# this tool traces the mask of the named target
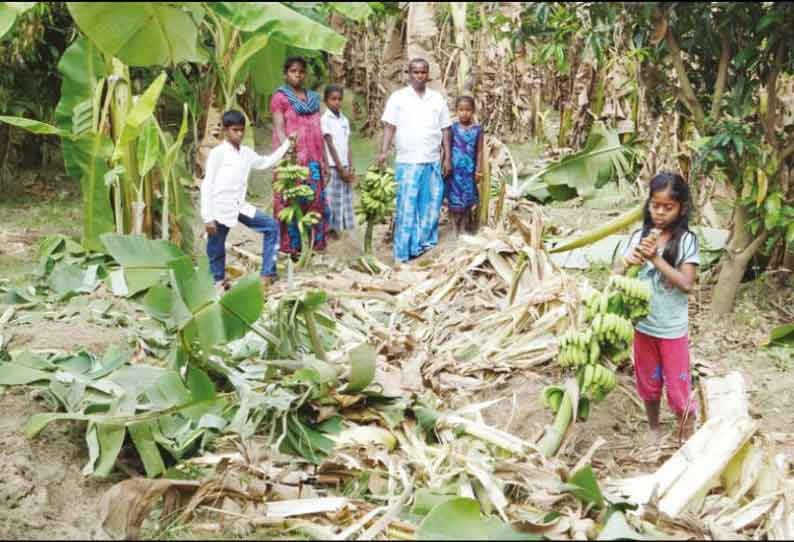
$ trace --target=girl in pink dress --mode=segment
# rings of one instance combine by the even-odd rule
[[[314,190],[314,198],[303,201],[301,206],[304,213],[314,211],[320,216],[320,220],[312,229],[313,249],[321,252],[325,250],[330,212],[325,187],[328,171],[320,120],[320,98],[318,94],[303,87],[307,65],[303,57],[290,57],[284,63],[285,84],[278,88],[273,94],[270,107],[273,118],[273,148],[277,149],[288,136],[297,134],[297,152],[299,164],[309,168],[310,176],[303,182]],[[287,225],[282,222],[280,226],[280,250],[295,257],[301,251],[301,242],[299,230],[295,223]],[[282,209],[286,207],[279,192],[274,192],[273,214],[277,217]]]

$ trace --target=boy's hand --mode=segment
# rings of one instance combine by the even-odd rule
[[[350,168],[346,168],[343,172],[342,175],[342,179],[346,182],[352,184],[354,184],[356,180],[355,177],[354,173]]]
[[[206,231],[209,236],[213,236],[217,234],[217,225],[216,221],[212,221],[205,224],[205,229]]]
[[[452,167],[451,160],[447,159],[445,159],[443,163],[442,171],[442,175],[445,177],[449,176],[452,171]]]

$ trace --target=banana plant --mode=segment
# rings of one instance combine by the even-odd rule
[[[629,157],[637,151],[630,146],[620,143],[619,136],[615,131],[608,129],[599,121],[593,127],[582,150],[567,156],[541,170],[523,183],[519,188],[520,193],[542,199],[566,200],[578,196],[588,197],[593,194],[600,180],[606,178],[624,175],[630,170]]]
[[[2,2],[0,5],[0,38],[2,38],[13,26],[18,16],[34,7],[37,2]]]

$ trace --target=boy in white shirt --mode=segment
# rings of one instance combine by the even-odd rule
[[[230,288],[225,279],[225,241],[230,229],[239,222],[253,230],[263,234],[263,253],[261,279],[264,285],[269,285],[275,279],[279,224],[274,218],[257,209],[245,200],[250,169],[271,169],[284,155],[291,144],[289,138],[271,155],[259,155],[252,149],[242,144],[245,128],[245,116],[239,111],[231,110],[224,113],[222,120],[225,141],[211,150],[207,160],[204,179],[201,188],[201,215],[208,235],[207,252],[211,270],[218,292]]]
[[[325,143],[328,161],[330,165],[330,181],[328,187],[328,200],[331,213],[329,224],[329,236],[338,238],[338,233],[344,230],[349,230],[355,228],[353,208],[353,192],[352,188],[355,182],[352,166],[352,153],[349,145],[350,127],[348,120],[341,111],[341,106],[343,99],[343,87],[329,83],[324,90],[324,100],[327,108],[321,119],[321,128]]]

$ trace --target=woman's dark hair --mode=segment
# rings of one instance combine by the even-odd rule
[[[473,97],[466,95],[457,97],[455,104],[456,109],[461,103],[468,103],[471,107],[473,111],[476,110],[476,106],[475,101]]]
[[[229,110],[224,113],[222,117],[222,122],[224,129],[232,126],[245,126],[246,124],[245,117],[241,111],[235,110]]]
[[[306,59],[300,56],[289,56],[285,61],[283,65],[283,73],[286,74],[291,67],[295,64],[300,64],[303,69],[306,70],[308,69],[308,65]]]
[[[681,239],[686,233],[691,233],[689,229],[689,217],[691,206],[691,198],[689,185],[680,175],[668,172],[662,172],[651,178],[649,196],[644,207],[642,237],[646,237],[654,226],[650,211],[650,200],[654,193],[665,191],[669,191],[670,197],[680,204],[680,210],[678,218],[669,226],[672,231],[672,235],[663,252],[663,257],[671,266],[676,267]]]
[[[345,95],[344,94],[344,90],[342,86],[334,84],[328,84],[324,90],[324,100],[327,101],[332,94],[337,93],[341,96]]]

